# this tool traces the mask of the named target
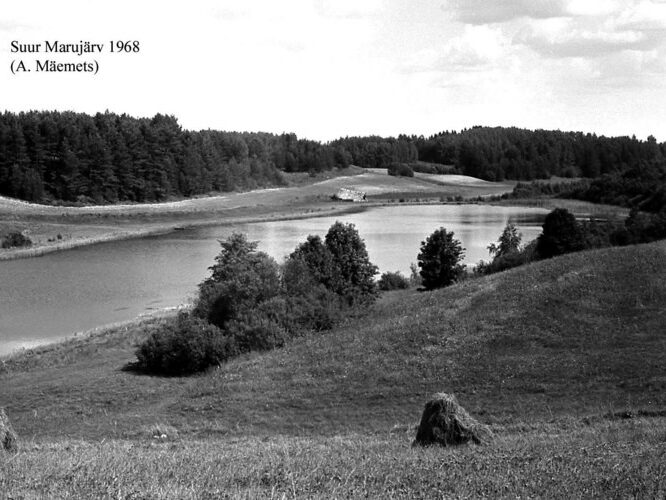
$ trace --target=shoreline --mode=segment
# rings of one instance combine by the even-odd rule
[[[329,208],[323,201],[312,201],[295,210],[288,210],[296,207],[276,206],[273,211],[264,212],[260,209],[270,207],[241,207],[227,211],[238,210],[247,212],[243,215],[218,213],[221,218],[215,218],[216,212],[212,211],[202,214],[201,218],[187,219],[190,213],[162,214],[171,220],[157,222],[131,223],[131,227],[109,232],[101,229],[108,226],[100,226],[101,234],[62,241],[54,244],[38,244],[28,248],[0,249],[0,262],[5,261],[39,257],[44,255],[108,242],[121,241],[166,234],[182,229],[211,226],[224,226],[236,224],[295,220],[358,213],[372,208],[392,206],[445,205],[480,204],[551,209],[562,206],[574,212],[584,212],[592,216],[626,217],[630,210],[617,206],[596,204],[577,200],[546,198],[525,199],[489,200],[468,199],[460,201],[442,201],[436,197],[427,197],[432,193],[413,193],[414,199],[378,198],[361,203],[338,202]],[[259,213],[248,213],[259,208]],[[127,224],[128,219],[118,220]],[[116,228],[124,227],[120,223]]]
[[[442,183],[441,176],[422,176],[416,179],[389,176],[386,172],[351,167],[338,175],[326,175],[307,183],[208,196],[161,203],[108,205],[76,207],[39,205],[0,196],[0,232],[22,232],[32,239],[34,245],[28,248],[0,249],[0,261],[34,257],[94,244],[167,233],[182,227],[289,220],[358,212],[371,207],[404,203],[442,203],[446,198],[459,197],[471,200],[479,196],[487,196],[509,192],[514,186],[509,183],[478,183],[476,179],[454,177],[450,183]],[[344,201],[331,201],[331,197],[342,188],[351,188],[368,194],[368,202],[352,203]]]
[[[297,211],[278,210],[268,213],[252,215],[234,215],[217,219],[213,218],[215,213],[207,213],[207,217],[198,219],[187,219],[176,217],[166,222],[147,222],[143,224],[136,224],[131,228],[115,232],[107,232],[94,236],[62,241],[51,245],[45,244],[34,245],[28,248],[0,249],[0,261],[6,261],[37,257],[52,253],[108,242],[129,240],[151,236],[167,234],[181,229],[219,225],[222,226],[245,223],[251,223],[292,220],[340,215],[359,212],[376,205],[365,204],[362,206],[358,205],[348,206],[334,206],[327,210],[324,206],[308,205]]]
[[[2,373],[3,364],[10,364],[21,361],[21,358],[29,358],[34,355],[47,355],[54,352],[72,347],[77,343],[81,345],[95,343],[115,334],[123,334],[131,328],[137,328],[143,325],[170,317],[182,310],[188,309],[190,306],[186,304],[177,305],[142,313],[131,319],[99,325],[89,329],[70,333],[64,336],[51,339],[47,338],[21,341],[19,340],[10,342],[17,345],[6,352],[0,351],[0,373]]]

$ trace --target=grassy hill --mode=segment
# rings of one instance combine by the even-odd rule
[[[365,317],[351,319],[330,333],[304,337],[277,351],[245,356],[197,378],[163,378],[138,375],[121,370],[133,357],[133,345],[162,320],[155,319],[6,359],[0,381],[0,406],[5,406],[28,451],[9,462],[0,462],[0,490],[18,493],[57,485],[74,495],[124,492],[146,497],[206,497],[225,492],[240,496],[374,496],[415,497],[435,494],[455,496],[664,496],[666,484],[666,241],[653,244],[570,254],[433,292],[404,291],[387,293]],[[460,450],[415,450],[408,447],[427,396],[436,391],[454,392],[463,406],[495,430],[498,440],[487,447],[471,447]],[[166,429],[164,442],[153,438],[157,423]]]

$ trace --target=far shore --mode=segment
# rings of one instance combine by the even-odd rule
[[[627,210],[619,207],[552,198],[493,200],[496,196],[511,192],[516,182],[492,183],[469,177],[454,175],[449,176],[420,174],[413,178],[388,176],[385,171],[352,167],[335,175],[328,174],[297,185],[235,193],[229,193],[161,203],[125,204],[73,207],[33,204],[0,196],[0,235],[15,230],[25,234],[33,241],[29,248],[0,249],[0,261],[34,257],[94,244],[163,234],[185,228],[298,219],[342,215],[380,206],[396,205],[463,203],[488,203],[493,204],[547,208],[564,207],[574,212],[603,217],[626,217]],[[356,203],[330,199],[340,188],[350,188],[367,193],[368,201]]]
[[[33,242],[30,248],[0,249],[0,261],[40,256],[45,254],[99,243],[167,233],[181,228],[296,219],[347,214],[390,203],[439,202],[448,199],[498,195],[512,191],[515,182],[492,183],[465,176],[420,175],[413,178],[387,176],[386,171],[352,167],[333,173],[326,173],[311,179],[300,179],[289,186],[215,195],[160,203],[126,204],[75,207],[33,204],[0,196],[0,234],[16,231],[26,234]],[[331,197],[341,188],[349,188],[367,193],[369,201],[361,203],[334,201]]]
[[[228,225],[272,221],[291,220],[353,213],[363,210],[366,206],[355,204],[332,204],[328,206],[306,206],[299,209],[252,213],[248,211],[247,215],[237,215],[211,214],[203,218],[193,219],[187,219],[176,217],[169,221],[135,223],[131,224],[121,224],[117,226],[103,225],[99,226],[54,224],[50,226],[51,232],[57,231],[60,226],[65,227],[66,236],[61,240],[50,236],[45,242],[43,237],[38,239],[37,243],[28,248],[0,249],[0,261],[36,257],[50,253],[62,251],[95,244],[165,234],[182,229],[218,225]],[[49,228],[48,223],[40,225]]]

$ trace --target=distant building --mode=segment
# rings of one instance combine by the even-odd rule
[[[364,192],[348,188],[340,188],[337,193],[331,197],[336,200],[357,202],[361,202],[366,201],[366,193]]]

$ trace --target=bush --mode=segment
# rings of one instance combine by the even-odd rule
[[[409,282],[411,286],[418,287],[422,285],[422,280],[419,269],[418,265],[412,261],[410,264],[410,273]]]
[[[6,235],[2,243],[2,248],[7,249],[11,248],[28,247],[32,246],[32,242],[29,237],[25,236],[20,232],[12,232]]]
[[[481,261],[474,270],[475,274],[485,275],[499,272],[526,264],[537,259],[536,248],[537,241],[533,240],[524,247],[517,251],[497,256],[490,262],[485,262]]]
[[[290,254],[283,267],[283,285],[287,295],[292,296],[300,295],[308,289],[320,284],[332,291],[340,280],[336,277],[336,273],[333,255],[318,235],[309,235],[304,243],[302,243]]]
[[[404,163],[400,163],[394,162],[389,165],[387,169],[388,175],[394,176],[398,176],[413,177],[414,173],[413,169],[408,165]]]
[[[256,308],[246,309],[236,316],[226,324],[225,332],[231,339],[238,352],[247,352],[257,350],[267,350],[282,346],[292,336],[291,323],[287,308],[287,300],[282,296],[276,296],[257,304]]]
[[[413,163],[409,165],[415,173],[416,172],[430,174],[446,175],[449,174],[458,174],[459,172],[454,165],[449,165],[429,163]]]
[[[290,255],[280,273],[278,264],[265,253],[256,251],[257,243],[248,241],[244,235],[236,234],[221,242],[222,249],[211,269],[211,275],[199,285],[199,294],[191,314],[182,314],[149,337],[137,351],[138,367],[148,372],[171,375],[184,375],[203,370],[242,352],[270,349],[281,346],[290,338],[305,330],[322,330],[331,328],[351,306],[370,303],[376,296],[376,287],[373,278],[377,268],[369,262],[365,245],[353,225],[336,222],[330,229],[324,243],[318,236],[311,236]]]
[[[177,317],[169,321],[159,330],[154,332],[136,351],[139,367],[147,372],[173,376],[186,375],[202,371],[212,366],[220,364],[235,354],[236,350],[232,340],[223,334],[220,329],[200,318],[195,317],[187,313],[179,313]]]
[[[271,319],[268,315],[260,313],[254,314],[250,312],[246,312],[237,318],[229,321],[225,330],[228,336],[231,338],[239,353],[246,352],[268,350],[282,346],[288,339],[291,335],[279,322]]]
[[[410,284],[409,280],[405,277],[399,272],[384,272],[381,276],[378,282],[378,288],[383,291],[387,291],[401,289],[405,289],[409,288]]]
[[[430,235],[421,245],[421,250],[417,257],[418,265],[421,269],[420,273],[422,280],[422,284],[425,289],[431,289],[448,286],[458,280],[464,271],[465,266],[460,263],[464,257],[464,249],[459,241],[454,238],[454,232],[447,232],[445,228],[441,227]]]
[[[612,221],[597,220],[590,218],[589,220],[579,222],[579,228],[580,230],[584,248],[602,248],[612,246],[612,238],[614,233],[622,229],[619,223]]]
[[[524,247],[521,247],[522,235],[513,223],[508,223],[499,237],[496,244],[492,244],[487,247],[490,254],[493,258],[491,262],[485,262],[481,261],[474,269],[474,273],[478,275],[485,275],[499,272],[528,263],[535,259],[536,239]]]
[[[625,244],[645,243],[666,238],[666,208],[657,213],[648,213],[632,210],[625,222],[625,229],[617,231],[619,234],[615,235],[615,240]]]
[[[340,317],[343,306],[341,297],[325,286],[332,278],[332,256],[325,252],[325,248],[318,237],[309,236],[307,242],[299,246],[295,252],[291,254],[284,264],[282,276],[283,286],[287,299],[288,316],[292,330],[313,330],[318,331],[330,329]],[[309,256],[302,254],[315,241],[316,254]],[[317,253],[323,259],[314,259]]]
[[[507,223],[502,233],[498,239],[498,244],[492,244],[487,247],[490,254],[496,259],[504,257],[517,252],[520,250],[520,246],[522,239],[522,233],[519,232],[517,226],[512,223]]]
[[[287,298],[288,312],[288,316],[292,324],[292,331],[296,334],[301,331],[322,331],[331,329],[341,318],[344,310],[344,304],[341,298],[336,294],[319,285],[305,293],[295,296],[291,296]]]
[[[280,294],[281,288],[278,265],[272,258],[263,252],[256,252],[257,242],[248,242],[244,235],[235,233],[225,241],[221,241],[222,250],[216,258],[216,262],[210,269],[212,275],[199,285],[199,296],[192,313],[223,329],[226,323],[247,311],[252,311],[261,303]]]
[[[288,298],[289,319],[297,330],[305,328],[317,330],[329,329],[339,319],[344,308],[371,304],[376,298],[376,286],[373,278],[378,269],[370,262],[364,242],[353,225],[336,222],[329,230],[324,241],[318,236],[311,235],[290,254],[283,267],[282,278],[284,292]]]
[[[563,254],[581,250],[585,247],[584,238],[582,231],[573,214],[566,209],[558,208],[550,212],[546,217],[544,221],[542,234],[537,238],[537,252],[541,258],[549,258]]]

